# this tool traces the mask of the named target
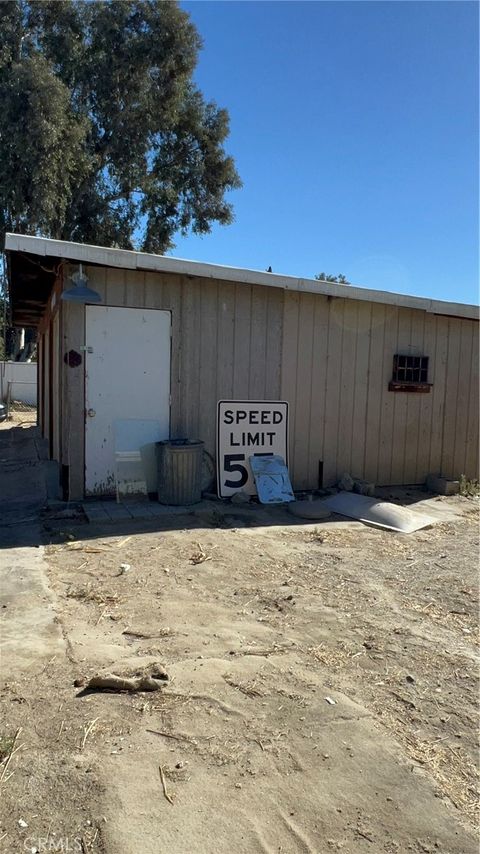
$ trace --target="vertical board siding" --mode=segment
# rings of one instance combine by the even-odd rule
[[[52,346],[52,406],[53,414],[52,425],[53,429],[52,442],[53,459],[58,462],[60,458],[61,435],[60,434],[60,402],[61,398],[60,391],[60,369],[61,359],[60,336],[60,318],[58,312],[54,316],[51,324]]]
[[[50,332],[48,327],[47,327],[43,336],[44,373],[44,388],[43,427],[43,437],[50,440]]]
[[[67,354],[71,349],[81,355],[81,364],[75,367],[65,365],[62,374],[62,398],[61,451],[63,465],[68,466],[69,478],[69,498],[74,500],[84,497],[84,460],[85,396],[84,398],[85,382],[84,353],[83,348],[85,341],[85,307],[79,303],[66,302],[61,304],[62,338],[62,353]]]
[[[37,378],[37,422],[41,435],[44,436],[44,374],[45,368],[44,345],[44,334],[40,333],[38,337]]]
[[[448,319],[448,344],[446,368],[446,378],[443,419],[443,426],[442,449],[440,467],[440,473],[445,477],[454,477],[454,456],[458,384],[460,360],[461,322],[454,319]]]
[[[431,390],[432,400],[430,435],[429,473],[441,474],[441,464],[444,427],[443,421],[446,383],[449,328],[448,318],[442,317],[435,317],[435,348],[429,359],[429,377],[433,385]]]
[[[471,382],[469,392],[468,419],[467,424],[466,447],[465,474],[471,478],[479,478],[479,446],[478,425],[479,403],[479,342],[478,329],[476,324],[472,324]]]
[[[107,275],[107,269],[100,267],[86,267],[85,272],[88,279],[88,286],[98,292],[103,302],[107,302],[107,291],[106,287]],[[68,279],[64,287],[68,288],[69,284]],[[73,266],[68,270],[73,272]]]
[[[291,423],[294,430],[294,449],[295,479],[299,489],[308,488],[311,470],[310,457],[310,432],[309,426],[311,422],[311,379],[313,367],[313,355],[315,304],[315,296],[311,294],[303,294],[300,301],[298,316],[298,328],[302,333],[298,335],[297,348],[296,403],[295,412],[291,414]]]
[[[235,287],[225,288],[218,286],[217,291],[217,355],[217,369],[216,376],[217,380],[216,391],[217,400],[224,399],[232,399],[233,393],[233,374],[235,331]]]
[[[113,268],[106,268],[106,287],[105,304],[113,306],[117,306],[121,307],[126,305],[126,287],[125,283],[126,277],[126,271],[124,270]]]
[[[407,437],[413,441],[413,433],[408,429],[407,420],[407,411],[409,394],[403,393],[387,392],[393,399],[393,432],[390,450],[390,474],[387,483],[396,484],[403,484],[405,445]],[[397,345],[394,353],[412,355],[411,336],[412,312],[407,309],[401,308],[398,313],[398,324]],[[389,361],[389,379],[391,379],[393,359],[391,354]]]
[[[460,321],[460,353],[458,367],[457,396],[453,450],[453,473],[465,473],[468,419],[469,413],[469,391],[471,383],[472,351],[472,331],[471,324],[467,321]]]
[[[126,273],[125,282],[125,305],[130,307],[141,308],[145,308],[145,288],[146,274],[139,271],[131,271]]]
[[[342,364],[341,356],[342,352],[344,300],[330,299],[328,303],[328,339],[326,365],[326,375],[323,458],[324,466],[324,481],[327,486],[337,480],[337,447],[339,427],[340,387],[340,375]]]
[[[364,473],[367,442],[367,408],[370,374],[369,369],[371,342],[372,308],[371,304],[358,302],[357,307],[356,353],[353,374],[354,395],[352,428],[351,471]]]
[[[106,305],[170,310],[172,319],[171,400],[171,435],[204,439],[208,452],[215,453],[217,399],[283,399],[289,402],[290,424],[289,467],[295,489],[318,488],[319,462],[323,463],[323,485],[333,485],[344,471],[380,484],[422,483],[429,472],[476,477],[478,468],[478,325],[475,321],[431,315],[419,310],[292,291],[178,275],[89,267],[86,274]],[[62,400],[61,460],[70,467],[71,498],[83,495],[84,446],[84,380],[82,368],[61,370]],[[429,356],[430,394],[389,392],[395,353]],[[60,360],[70,348],[80,352],[84,342],[84,306],[62,303]],[[46,333],[40,351],[46,368],[49,341]],[[48,393],[43,396],[43,424],[48,426]]]
[[[419,399],[419,422],[415,476],[412,480],[413,483],[423,483],[430,472],[429,464],[432,417],[434,398],[434,392],[436,385],[435,377],[437,368],[435,355],[436,345],[436,318],[430,314],[425,314],[424,321],[424,337],[423,354],[429,358],[428,375],[428,382],[433,384],[430,393],[418,395]]]
[[[380,355],[381,371],[381,410],[378,441],[378,461],[376,482],[382,485],[391,483],[391,473],[392,451],[394,436],[394,416],[395,394],[389,391],[388,384],[392,377],[393,357],[398,351],[398,340],[399,310],[392,306],[385,306],[384,350]]]
[[[252,290],[250,337],[250,359],[249,382],[249,400],[265,399],[265,380],[267,351],[266,347],[267,311],[267,289],[257,287]]]
[[[163,281],[159,279],[155,273],[146,273],[144,277],[144,300],[145,308],[152,309],[163,309]]]
[[[266,340],[265,388],[264,393],[266,399],[272,398],[273,390],[277,390],[275,395],[279,397],[281,369],[281,361],[283,328],[283,295],[276,290],[267,288],[267,317]]]
[[[216,412],[217,396],[217,352],[216,311],[218,292],[217,282],[207,281],[199,283],[200,299],[200,362],[199,395],[200,402],[198,435],[206,444],[207,449],[211,453],[215,448],[216,424],[215,417],[212,417],[212,412]]]
[[[199,416],[200,340],[200,293],[197,283],[188,278],[182,278],[180,312],[181,336],[180,343],[180,357],[179,370],[180,380],[179,397],[177,401],[178,410],[177,433],[174,438],[188,438],[197,439]]]
[[[383,385],[382,380],[384,369],[385,328],[386,324],[387,306],[373,304],[370,323],[370,343],[366,400],[366,422],[364,475],[367,481],[378,483],[379,444],[380,438]]]
[[[282,356],[282,396],[289,400],[291,407],[291,450],[290,469],[295,489],[316,488],[318,484],[318,463],[323,460],[324,486],[335,484],[344,471],[379,484],[422,484],[430,471],[457,478],[464,470],[475,478],[478,464],[478,324],[474,321],[430,315],[418,310],[316,296],[286,292],[285,296]],[[429,382],[433,384],[429,393],[406,393],[389,391],[388,386],[392,378],[393,358],[396,353],[429,356]]]
[[[169,310],[172,316],[171,411],[171,436],[176,437],[203,438],[210,453],[215,454],[216,430],[216,408],[218,399],[280,399],[281,351],[283,316],[283,291],[176,275],[90,267],[87,271],[90,285],[100,293],[104,304],[137,308],[153,308]]]
[[[328,342],[328,328],[329,306],[327,297],[315,299],[314,306],[312,353],[312,363],[309,394],[310,398],[309,451],[309,484],[315,480],[315,472],[319,472],[319,463],[323,464],[325,403]]]
[[[340,393],[338,414],[336,458],[336,471],[351,472],[352,448],[357,439],[353,434],[354,402],[357,360],[356,355],[358,320],[358,302],[343,300],[343,327],[340,360]]]
[[[406,410],[405,443],[404,447],[402,484],[416,483],[416,475],[420,426],[421,403],[422,397],[430,398],[430,394],[425,395],[424,394],[403,394],[407,401]],[[423,312],[411,311],[411,328],[409,354],[420,356],[428,355],[425,349],[424,339],[425,317]]]
[[[301,299],[298,293],[286,291],[284,295],[283,330],[283,339],[281,369],[281,399],[287,401],[289,405],[289,466],[292,479],[296,483],[295,453],[294,452],[296,431],[300,430],[302,436],[305,425],[296,425],[295,420],[297,391],[298,335],[299,305]]]
[[[233,385],[235,393],[239,400],[248,399],[249,391],[250,359],[251,317],[252,291],[252,286],[236,284],[234,296],[235,303],[234,342],[233,365]]]
[[[157,277],[158,283],[162,289],[162,300],[161,309],[170,311],[172,328],[171,365],[171,399],[170,422],[171,438],[180,438],[183,431],[183,425],[181,421],[181,397],[182,393],[181,370],[181,355],[183,336],[182,321],[184,317],[181,312],[182,296],[182,279],[178,276]]]

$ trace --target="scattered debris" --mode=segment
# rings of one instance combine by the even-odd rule
[[[5,757],[5,760],[0,778],[0,784],[5,782],[9,779],[11,775],[6,778],[7,771],[11,760],[13,756],[22,746],[16,747],[16,743],[20,734],[22,730],[21,728],[18,728],[15,733]]]
[[[353,491],[354,485],[354,480],[347,471],[342,476],[338,482],[338,489],[349,492]]]
[[[197,543],[198,548],[198,552],[191,555],[190,559],[190,563],[196,565],[207,561],[212,559],[211,555],[207,555],[207,554],[199,543]]]
[[[354,484],[353,491],[358,494],[373,497],[375,494],[375,484],[361,479],[354,479]]]
[[[111,673],[95,675],[85,684],[83,693],[94,691],[121,692],[141,692],[158,691],[169,678],[164,668],[158,665],[151,665],[144,670],[133,675],[122,675]],[[75,681],[80,684],[79,680]]]
[[[426,487],[428,491],[445,496],[458,494],[460,491],[460,481],[456,480],[452,480],[438,475],[428,474],[426,481]]]
[[[140,639],[150,639],[167,637],[171,635],[172,631],[168,626],[163,629],[159,629],[157,632],[151,633],[146,632],[146,631],[130,629],[125,629],[122,633],[122,635],[129,637]]]
[[[173,805],[174,803],[172,796],[169,794],[166,786],[166,782],[164,772],[161,765],[159,765],[159,771],[162,784],[163,792],[166,799],[169,803]]]
[[[354,492],[358,494],[369,496],[375,496],[375,484],[357,477],[353,477],[346,471],[342,476],[337,485],[339,490],[349,492]]]
[[[239,491],[241,492],[234,493],[231,497],[230,500],[232,504],[238,505],[242,505],[250,503],[250,497],[247,493]]]
[[[122,575],[126,573],[131,570],[131,565],[127,563],[122,563],[119,568],[120,570],[119,575]]]
[[[245,695],[251,697],[261,697],[265,696],[265,692],[261,690],[258,690],[256,680],[253,680],[249,683],[244,684],[235,680],[231,674],[224,674],[223,677],[226,683],[231,687],[235,688]]]
[[[77,588],[69,587],[66,593],[67,598],[73,598],[78,600],[82,600],[86,602],[94,602],[101,605],[110,604],[116,604],[118,597],[114,594],[105,594],[98,590],[93,588],[93,585],[89,584],[85,586]]]
[[[112,549],[108,548],[93,546],[87,546],[80,542],[69,542],[65,544],[65,548],[69,551],[82,551],[86,553],[97,554],[97,553],[110,552]]]
[[[80,751],[84,749],[88,736],[92,732],[94,727],[98,720],[98,718],[96,718],[87,723],[84,728],[84,733],[80,747]]]
[[[374,842],[374,840],[370,834],[362,830],[357,827],[356,830],[357,834],[361,837],[372,843]]]
[[[196,744],[195,740],[188,735],[168,733],[168,732],[151,729],[146,729],[146,732],[158,735],[163,737],[180,741],[184,741],[188,742],[192,744]]]
[[[412,537],[353,524],[301,524],[282,510],[278,529],[253,528],[237,537],[206,530],[196,535],[188,517],[163,535],[162,546],[156,528],[118,549],[121,534],[112,539],[110,554],[70,554],[62,547],[47,547],[59,571],[50,578],[57,587],[69,578],[58,594],[89,581],[104,600],[109,589],[118,594],[120,625],[102,616],[101,660],[94,655],[100,634],[93,627],[103,606],[67,599],[66,629],[83,621],[89,645],[78,631],[73,640],[74,676],[84,672],[85,678],[112,670],[121,675],[152,660],[162,662],[171,675],[179,673],[185,695],[177,695],[168,681],[160,692],[95,696],[74,703],[54,693],[50,733],[61,751],[75,749],[82,780],[93,759],[112,750],[111,735],[116,739],[113,759],[123,766],[113,772],[143,780],[145,750],[163,770],[167,793],[181,810],[183,777],[176,777],[177,761],[192,758],[194,783],[185,796],[191,804],[210,794],[209,780],[224,774],[225,792],[263,766],[274,785],[281,774],[317,756],[320,774],[337,779],[340,755],[328,754],[328,733],[322,727],[322,718],[346,718],[356,759],[349,759],[354,777],[370,767],[357,747],[371,721],[358,724],[355,709],[343,709],[345,696],[351,697],[379,720],[384,740],[393,739],[397,758],[400,749],[412,767],[426,769],[419,784],[412,773],[412,792],[428,774],[438,797],[451,798],[458,806],[458,820],[473,816],[475,779],[468,722],[473,719],[474,677],[475,585],[473,567],[478,539],[471,500],[441,497],[437,518],[452,510],[465,518],[439,524]],[[380,817],[357,812],[348,779],[341,805],[353,848],[381,845],[387,784],[378,795]],[[202,535],[201,552],[212,556],[212,568],[187,573],[190,555],[198,550],[194,536]],[[21,843],[27,832],[18,828],[16,816],[29,814],[29,824],[37,821],[26,794],[13,813],[13,833]],[[9,770],[16,774],[1,791],[13,799],[23,780],[14,755]],[[175,630],[175,640],[163,652],[164,642],[153,640],[168,622]],[[160,815],[165,794],[153,768],[153,796]],[[5,697],[14,712],[27,688],[23,683]],[[121,561],[133,561],[128,581],[113,580]],[[324,687],[339,690],[338,699],[323,696],[332,711],[320,711]],[[91,718],[102,714],[79,753],[79,745]],[[408,828],[398,826],[398,848],[408,848]],[[301,604],[309,619],[296,618],[290,595]],[[300,820],[311,820],[298,800],[291,804]],[[48,683],[60,685],[64,672],[50,670]],[[21,720],[11,718],[6,751]],[[93,577],[75,572],[86,558]],[[296,637],[281,661],[279,644]],[[248,517],[257,504],[229,511]],[[89,831],[85,830],[86,851],[94,850]],[[210,696],[194,694],[212,683]],[[180,606],[186,606],[185,621],[178,620]],[[320,703],[317,716],[311,714],[312,705]],[[260,613],[265,624],[257,629],[256,622]],[[177,815],[162,807],[165,818]],[[39,689],[48,701],[43,679]],[[276,613],[279,605],[285,609],[280,619]],[[27,741],[24,730],[16,743]],[[144,831],[140,816],[137,833]]]

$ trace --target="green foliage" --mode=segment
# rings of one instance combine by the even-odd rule
[[[3,733],[0,736],[0,763],[3,763],[7,758],[13,749],[15,744],[15,737],[7,735]]]
[[[162,252],[172,246],[175,232],[207,234],[213,222],[228,224],[233,216],[231,205],[225,199],[226,192],[242,186],[233,161],[222,148],[229,131],[228,112],[205,100],[192,79],[202,42],[188,15],[170,0],[121,0],[98,2],[79,0],[11,0],[0,5],[0,228],[131,249],[135,242],[143,250]]]
[[[323,272],[320,273],[315,275],[315,279],[321,281],[332,283],[344,284],[346,285],[350,283],[342,273],[337,276],[329,275]]]
[[[462,496],[467,497],[476,497],[480,496],[480,484],[478,480],[474,479],[467,479],[463,473],[460,478],[459,487],[459,491]]]

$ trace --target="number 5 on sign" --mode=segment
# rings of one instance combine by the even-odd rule
[[[219,497],[228,497],[239,491],[252,495],[257,494],[248,459],[251,455],[280,455],[287,463],[288,443],[288,403],[284,401],[219,401],[217,415],[217,488]]]

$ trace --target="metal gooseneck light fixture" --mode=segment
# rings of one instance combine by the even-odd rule
[[[80,262],[79,269],[71,276],[74,286],[62,292],[61,297],[62,300],[74,302],[83,304],[88,303],[100,303],[102,299],[99,293],[88,287],[88,278],[83,272],[82,264]]]

